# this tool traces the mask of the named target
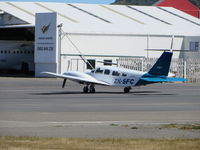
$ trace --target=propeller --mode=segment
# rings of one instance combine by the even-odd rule
[[[64,88],[67,80],[67,79],[66,77],[63,81],[62,88]],[[67,71],[68,73],[70,66],[70,60],[68,60],[68,64]]]
[[[67,81],[66,77],[63,81],[62,89],[63,88],[64,88],[66,83],[66,79]]]

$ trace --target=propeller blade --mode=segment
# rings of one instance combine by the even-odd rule
[[[65,84],[67,79],[64,79],[63,82],[62,88],[66,87],[65,86]]]

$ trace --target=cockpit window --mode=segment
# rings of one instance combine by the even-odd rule
[[[91,70],[91,73],[94,73],[95,71],[96,70]]]
[[[119,76],[121,74],[117,71],[113,71],[112,74],[114,76]]]
[[[103,73],[103,69],[102,71],[100,68],[98,68],[95,73],[103,74],[101,73]]]
[[[110,74],[110,70],[106,69],[105,69],[104,73],[105,75],[109,75]]]

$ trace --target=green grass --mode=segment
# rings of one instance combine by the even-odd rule
[[[131,129],[138,129],[138,127],[131,127]]]
[[[200,124],[164,124],[166,125],[162,125],[161,124],[160,129],[167,129],[174,128],[184,130],[200,130]]]
[[[199,150],[200,148],[200,139],[89,139],[83,138],[85,139],[77,138],[53,138],[31,137],[7,137],[9,136],[3,137],[4,136],[0,137],[0,150]]]
[[[112,124],[109,125],[111,126],[120,126],[117,124],[112,123]]]

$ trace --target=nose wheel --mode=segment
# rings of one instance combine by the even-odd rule
[[[83,93],[89,93],[87,92],[91,93],[95,93],[96,92],[94,84],[90,84],[88,87],[88,85],[83,88]]]

